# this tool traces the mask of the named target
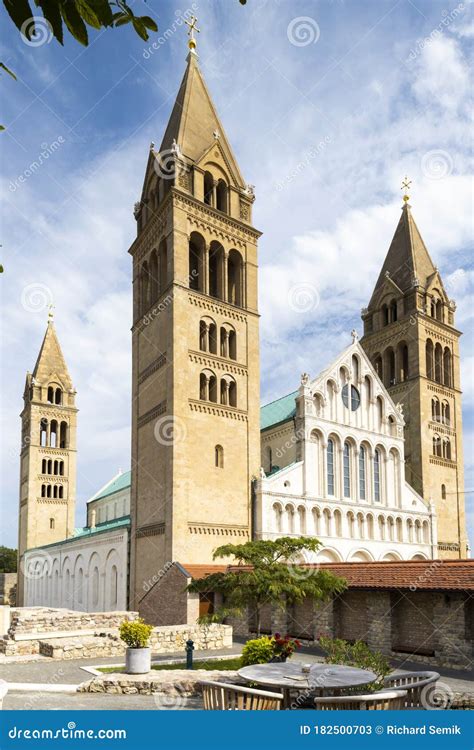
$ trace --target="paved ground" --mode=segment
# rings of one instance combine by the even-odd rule
[[[120,695],[46,692],[39,690],[16,690],[9,692],[4,702],[4,709],[30,710],[34,709],[63,710],[84,709],[101,710],[124,709],[130,710],[195,709],[202,707],[200,699],[166,698],[158,696]],[[57,685],[76,685],[94,677],[80,667],[117,664],[121,661],[116,657],[77,660],[55,661],[47,659],[36,661],[2,662],[1,667],[1,678],[10,683],[21,683]],[[450,687],[455,694],[474,695],[474,671],[469,672],[436,667],[441,676],[441,682]],[[408,671],[433,670],[432,666],[400,660],[391,662],[394,668]],[[322,661],[322,657],[312,647],[307,647],[292,658],[297,661],[307,662]],[[233,648],[212,652],[212,656],[227,656],[240,653],[243,644],[235,642]],[[183,654],[157,656],[153,661],[162,662],[174,658],[183,659]],[[209,657],[209,652],[195,651],[195,659]]]

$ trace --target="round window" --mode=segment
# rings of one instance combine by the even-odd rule
[[[349,385],[347,384],[342,387],[342,399],[345,406],[353,411],[357,410],[360,405],[360,396],[359,392],[355,386],[351,385],[349,390]]]

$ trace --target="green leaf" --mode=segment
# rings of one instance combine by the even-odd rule
[[[151,30],[152,31],[156,32],[158,31],[158,27],[156,23],[153,19],[148,16],[142,16],[138,19],[145,25],[145,27]]]
[[[76,0],[76,5],[78,12],[85,22],[90,26],[96,29],[101,29],[102,25],[101,21],[99,19],[86,0]]]
[[[61,14],[68,29],[75,39],[85,46],[88,46],[88,38],[87,29],[75,6],[66,0],[61,0]]]
[[[86,0],[88,5],[93,11],[96,16],[100,22],[104,27],[111,26],[113,22],[113,15],[109,0]]]
[[[134,28],[137,33],[144,41],[148,41],[149,37],[145,26],[140,20],[140,19],[134,17],[132,21],[133,25]]]
[[[0,62],[0,68],[4,70],[15,80],[17,80],[17,78],[15,74],[2,62]]]
[[[125,14],[118,13],[114,15],[114,26],[117,27],[130,23],[131,19],[131,17]]]
[[[0,125],[0,132],[5,130],[5,127],[2,125]]]
[[[21,32],[23,24],[33,17],[33,13],[29,4],[28,0],[3,0],[6,9],[12,20]],[[27,26],[27,32],[25,35],[29,39],[31,39],[34,28],[34,22],[33,22]]]
[[[61,45],[63,45],[63,29],[60,9],[57,0],[35,0],[36,5],[42,9],[45,18],[50,24],[54,36]]]

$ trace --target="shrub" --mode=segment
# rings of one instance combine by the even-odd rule
[[[145,623],[141,618],[132,622],[127,620],[121,623],[119,629],[120,638],[124,641],[129,648],[144,648],[148,647],[149,639],[154,626]]]
[[[264,636],[247,641],[242,652],[242,665],[247,666],[255,664],[260,664],[269,662],[274,655],[274,648],[273,639],[267,636]]]
[[[342,664],[369,670],[375,673],[377,677],[375,682],[370,683],[369,690],[375,690],[383,687],[383,679],[391,670],[388,660],[381,652],[373,652],[363,641],[359,640],[352,644],[342,639],[333,639],[321,636],[319,639],[319,644],[325,653],[325,663]]]

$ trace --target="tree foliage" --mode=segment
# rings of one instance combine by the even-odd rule
[[[17,550],[9,548],[4,546],[0,546],[0,573],[12,573],[17,572]]]
[[[201,579],[193,580],[188,587],[188,591],[203,593],[212,591],[222,595],[225,605],[209,618],[216,621],[234,613],[242,613],[249,607],[253,608],[256,619],[257,633],[260,634],[261,614],[263,606],[272,603],[284,609],[287,604],[298,604],[306,599],[315,600],[327,600],[332,594],[342,592],[346,586],[345,580],[337,577],[328,571],[307,567],[295,561],[305,550],[315,552],[320,548],[320,542],[312,537],[282,537],[275,540],[264,540],[250,541],[240,545],[229,544],[219,547],[214,554],[214,559],[232,556],[238,564],[236,568],[223,573],[213,573]]]
[[[88,28],[99,30],[103,28],[121,26],[127,24],[131,24],[138,35],[146,42],[149,38],[148,31],[156,32],[158,28],[156,23],[150,16],[136,16],[125,0],[34,0],[34,5],[39,8],[52,34],[61,45],[64,43],[64,27],[79,42],[85,46],[89,44]],[[32,9],[30,0],[3,0],[4,5],[11,19],[20,32],[29,41],[34,40],[41,17],[37,15],[38,11]]]

